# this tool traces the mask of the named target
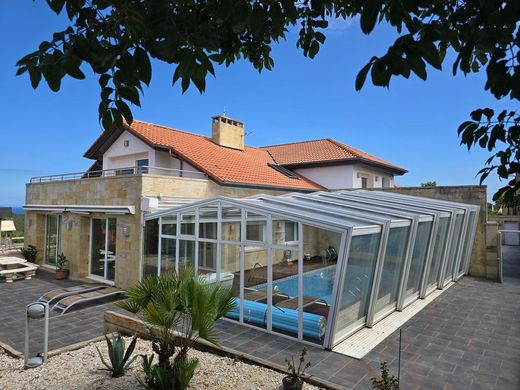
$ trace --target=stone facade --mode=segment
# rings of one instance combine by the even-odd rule
[[[155,196],[159,195],[194,198],[205,198],[220,195],[238,198],[260,193],[278,195],[287,191],[278,191],[226,186],[221,186],[211,180],[153,175],[130,175],[38,183],[28,183],[26,187],[26,205],[88,205],[135,206],[135,214],[111,216],[117,219],[116,242],[116,256],[115,285],[125,289],[139,280],[141,244],[142,239],[140,199],[144,196]],[[86,279],[90,274],[89,265],[91,233],[91,219],[96,218],[106,218],[106,215],[93,213],[88,215],[69,213],[63,213],[62,218],[60,251],[64,253],[70,261],[69,266],[72,278]],[[44,264],[46,219],[45,212],[27,211],[25,215],[25,243],[38,247],[38,256],[37,263]]]

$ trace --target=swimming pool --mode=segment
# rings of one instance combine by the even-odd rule
[[[334,281],[336,266],[334,265],[303,274],[303,295],[305,296],[323,299],[325,301],[330,305],[332,298],[332,292]],[[278,292],[285,293],[292,297],[298,296],[298,280],[297,275],[273,281],[273,293]],[[266,283],[254,287],[255,289],[262,290],[268,288]]]

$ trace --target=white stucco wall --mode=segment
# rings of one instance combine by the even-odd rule
[[[115,169],[133,167],[136,165],[136,160],[145,159],[149,159],[149,165],[153,166],[155,163],[155,150],[142,141],[131,133],[125,131],[109,148],[103,155],[103,169]],[[125,140],[129,141],[128,147],[123,146]]]
[[[331,166],[297,169],[296,172],[329,189],[362,188],[362,177],[366,175],[368,182],[368,188],[382,188],[382,176],[388,180],[388,187],[394,187],[394,180],[393,176],[385,172],[360,164],[354,164],[355,165]]]
[[[148,145],[140,139],[129,132],[125,131],[119,137],[109,148],[103,156],[103,170],[136,167],[136,160],[149,159],[148,165],[152,167],[182,170],[199,172],[196,168],[184,161],[181,163],[180,159],[173,157],[166,151],[157,151]],[[201,175],[190,175],[187,171],[182,176],[187,177],[201,178]],[[160,170],[154,171],[152,169],[150,173],[162,174]],[[128,141],[128,147],[123,146],[125,141]],[[169,175],[174,172],[168,172]]]

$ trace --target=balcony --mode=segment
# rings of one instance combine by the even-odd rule
[[[89,171],[85,172],[69,173],[34,177],[30,179],[30,183],[39,183],[74,180],[108,177],[138,175],[146,174],[148,175],[165,176],[198,179],[207,179],[207,174],[197,171],[173,169],[167,168],[148,166],[141,166],[137,167],[126,167],[113,169]]]

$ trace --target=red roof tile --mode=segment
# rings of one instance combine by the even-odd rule
[[[175,153],[219,183],[228,183],[305,190],[314,190],[323,189],[323,187],[301,176],[297,179],[292,179],[267,165],[275,163],[266,149],[247,147],[242,151],[217,145],[208,137],[201,135],[186,132],[162,126],[134,120],[131,126],[127,126],[128,130],[154,147],[164,147],[171,148]]]
[[[287,144],[267,146],[261,148],[267,150],[278,164],[288,166],[309,165],[327,162],[340,162],[348,160],[360,160],[368,163],[372,163],[398,171],[402,174],[406,172],[406,170],[377,157],[332,139],[321,139]]]

